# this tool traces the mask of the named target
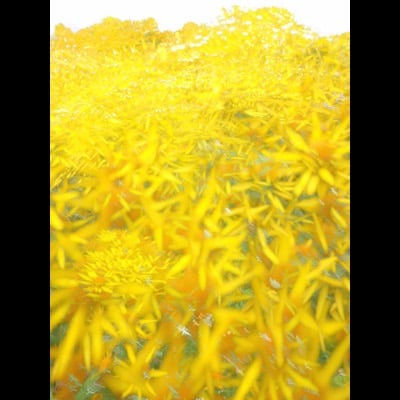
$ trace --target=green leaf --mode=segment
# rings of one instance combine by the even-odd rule
[[[196,340],[191,337],[189,337],[185,345],[184,350],[184,355],[188,357],[193,357],[197,356],[198,352],[198,345]]]
[[[339,388],[342,387],[348,382],[349,378],[345,375],[341,374],[338,374],[333,377],[331,382],[331,386]]]
[[[250,116],[244,112],[240,111],[239,111],[235,113],[234,116],[239,119],[249,118]]]
[[[333,352],[336,347],[336,342],[332,341],[328,341],[330,342],[325,343],[325,351],[321,351],[319,355],[318,361],[321,365],[325,364],[330,357],[332,352]],[[319,293],[320,291],[316,292]],[[329,294],[328,297],[330,296]]]
[[[122,360],[126,360],[128,357],[126,350],[123,343],[122,342],[120,343],[114,347],[113,351],[113,355],[119,359]]]
[[[158,350],[154,355],[154,356],[150,362],[149,365],[150,368],[155,369],[159,369],[164,358],[167,353],[169,348],[169,344],[166,344]]]
[[[92,394],[99,393],[103,388],[100,384],[96,383],[100,376],[101,375],[97,373],[93,373],[93,374],[89,376],[83,384],[80,389],[76,395],[74,400],[90,400],[90,398],[94,395]]]
[[[322,365],[326,363],[330,356],[330,352],[328,351],[321,351],[318,358],[318,362]]]
[[[60,324],[56,326],[53,330],[50,335],[50,345],[53,346],[59,345],[63,339],[67,331],[68,323],[60,323]]]
[[[241,244],[240,246],[241,248],[242,253],[245,255],[249,252],[249,245],[247,240],[244,240]]]
[[[246,304],[246,301],[242,300],[243,301],[239,301],[233,302],[228,304],[228,307],[235,309],[241,310],[242,309],[243,309]]]
[[[315,314],[319,296],[321,289],[317,289],[313,294],[310,299],[311,308],[313,312],[314,316]]]
[[[254,292],[252,288],[251,284],[247,284],[241,288],[241,291],[243,294],[252,295],[254,294]]]
[[[117,400],[117,399],[113,393],[107,388],[103,388],[97,393],[100,393],[102,396],[102,400]]]
[[[220,395],[224,396],[224,398],[230,398],[234,396],[236,392],[237,388],[235,387],[229,387],[225,388],[219,389],[217,387],[216,392]]]

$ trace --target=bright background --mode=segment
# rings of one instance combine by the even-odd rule
[[[350,31],[350,0],[50,0],[50,33],[54,32],[55,25],[61,23],[75,31],[99,22],[105,17],[114,17],[124,20],[140,20],[151,17],[155,18],[160,30],[178,30],[187,22],[206,23],[214,23],[223,7],[228,8],[234,5],[238,5],[244,8],[255,8],[273,6],[285,8],[293,13],[297,22],[307,26],[322,35],[338,34]]]

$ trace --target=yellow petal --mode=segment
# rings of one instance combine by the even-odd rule
[[[173,297],[180,299],[184,297],[184,294],[180,292],[179,292],[171,287],[167,286],[166,285],[165,290],[166,292]]]
[[[318,296],[318,300],[316,310],[316,319],[319,320],[324,316],[326,312],[328,307],[327,302],[328,288],[327,286],[323,286]]]
[[[208,393],[214,393],[215,391],[213,379],[212,375],[210,371],[209,370],[206,374],[206,385]]]
[[[75,191],[68,191],[70,192],[52,193],[51,197],[54,202],[65,202],[69,200],[73,199],[79,196],[80,195],[79,192]]]
[[[307,169],[302,175],[299,179],[295,186],[293,190],[293,192],[298,198],[300,195],[304,190],[311,177],[312,173],[313,172],[309,169]]]
[[[221,284],[220,288],[217,289],[219,295],[223,296],[228,294],[232,292],[251,280],[254,274],[252,272],[232,280],[226,283]]]
[[[156,346],[154,345],[150,347],[151,346],[148,346],[151,342],[148,342],[148,343],[146,347],[146,351],[145,363],[149,363],[154,354],[156,350]]]
[[[147,381],[146,380],[145,385],[148,391],[152,396],[156,396],[156,393],[150,384],[151,383]]]
[[[50,307],[51,309],[55,308],[58,304],[62,303],[71,299],[71,289],[60,289],[51,292],[50,301]]]
[[[321,136],[322,133],[321,128],[321,124],[319,119],[317,113],[314,112],[312,115],[312,130],[311,137],[313,141],[318,141]]]
[[[279,197],[274,196],[271,192],[272,191],[268,191],[267,194],[273,206],[283,213],[285,210],[282,204],[278,198]]]
[[[299,309],[301,310],[298,310],[299,318],[301,323],[308,328],[318,331],[319,329],[317,324],[312,316],[304,310],[303,309]]]
[[[206,286],[207,279],[206,274],[206,269],[204,265],[202,263],[199,268],[198,278],[199,282],[199,286],[202,291],[205,290]]]
[[[295,371],[289,366],[286,369],[288,375],[292,378],[296,385],[300,387],[314,392],[318,392],[318,388],[315,384],[311,382],[311,380],[303,376],[299,373]]]
[[[291,143],[292,143],[294,147],[306,153],[308,153],[310,150],[309,146],[306,143],[303,137],[299,134],[290,128],[288,128],[288,136]]]
[[[317,175],[313,175],[310,179],[307,185],[306,192],[306,194],[310,196],[314,194],[315,193],[320,180],[319,176]]]
[[[345,319],[344,314],[344,308],[343,295],[343,291],[339,289],[338,289],[336,290],[335,291],[335,298],[338,309],[339,314],[340,316],[343,320]]]
[[[132,169],[132,165],[128,163],[127,163],[120,169],[115,172],[109,176],[109,179],[113,181],[128,174]]]
[[[91,343],[92,357],[93,363],[97,366],[104,357],[104,350],[103,331],[100,322],[99,317],[95,316],[92,323],[91,330]]]
[[[109,319],[113,322],[111,323],[115,324],[122,338],[127,339],[131,339],[132,337],[132,333],[131,329],[126,320],[123,316],[119,308],[114,304],[110,304],[107,309]]]
[[[334,177],[333,176],[330,171],[325,168],[320,168],[318,172],[321,179],[330,185],[334,185],[335,181]]]
[[[350,291],[350,280],[347,278],[343,278],[343,286],[347,289],[345,290]]]
[[[62,230],[64,227],[64,223],[61,219],[56,212],[52,206],[50,209],[50,225],[53,229],[58,230]]]
[[[303,299],[304,293],[310,281],[307,275],[309,270],[309,264],[306,264],[302,269],[302,270],[295,283],[291,291],[289,296],[291,300],[295,305],[299,305],[301,304]]]
[[[340,226],[344,229],[348,228],[347,227],[347,224],[343,217],[342,217],[336,209],[332,207],[330,210],[331,215],[334,221]]]
[[[319,206],[320,206],[320,202],[318,198],[316,197],[312,197],[314,198],[305,199],[300,201],[295,204],[296,208],[301,208],[307,211],[316,211]]]
[[[127,212],[130,212],[131,211],[131,207],[121,195],[120,196],[119,194],[118,199],[120,203]]]
[[[114,337],[117,337],[118,334],[116,330],[109,320],[105,318],[102,318],[101,321],[101,328],[106,332]]]
[[[320,223],[318,218],[315,213],[313,213],[313,217],[316,228],[317,234],[323,249],[326,252],[328,252],[328,246],[325,235],[323,231]]]
[[[284,341],[283,332],[281,326],[274,324],[270,324],[271,334],[275,347],[276,355],[276,359],[278,367],[282,367],[284,363]]]
[[[283,395],[283,399],[288,400],[292,400],[293,398],[293,394],[291,389],[288,385],[283,379],[282,375],[279,375],[278,379],[277,380],[280,388],[284,396]]]
[[[133,364],[134,364],[136,360],[136,356],[135,351],[132,345],[133,344],[127,343],[125,345],[125,349],[128,356],[129,361]]]
[[[278,258],[270,248],[267,244],[263,231],[261,228],[258,228],[257,231],[257,235],[258,237],[263,251],[267,258],[268,257],[272,262],[272,263],[277,264],[279,263],[279,259]]]
[[[66,369],[71,358],[73,354],[74,349],[81,335],[85,323],[86,311],[85,307],[79,307],[72,319],[70,323],[65,337],[60,346],[58,356],[55,361],[51,374],[52,380],[57,380],[61,378]]]
[[[69,235],[69,239],[73,242],[80,244],[87,244],[87,240],[82,238],[78,235],[74,234],[70,234],[72,235]]]
[[[82,343],[83,350],[84,364],[87,371],[90,371],[91,367],[91,352],[90,337],[88,333],[87,332],[84,336],[83,341],[83,345]]]
[[[57,308],[58,309],[52,311],[50,315],[50,332],[60,323],[64,321],[71,306],[69,302],[62,304]]]
[[[60,267],[63,269],[65,268],[65,254],[64,250],[60,247],[57,251],[57,259]]]
[[[158,248],[163,249],[163,231],[162,227],[156,227],[154,230],[154,236],[156,243],[158,247]]]
[[[260,358],[256,358],[254,361],[246,371],[245,374],[241,380],[241,383],[234,396],[233,400],[240,400],[244,399],[249,391],[256,381],[261,370],[262,363]]]
[[[350,383],[346,383],[343,387],[337,388],[329,388],[324,396],[324,400],[346,400],[350,399]]]
[[[329,257],[323,259],[319,262],[318,267],[309,272],[307,276],[309,280],[311,280],[321,276],[321,274],[325,271],[330,271],[335,265],[335,263],[337,259],[337,257]]]
[[[303,300],[303,304],[306,304],[315,293],[317,292],[318,288],[320,285],[318,281],[316,281],[305,291]]]
[[[56,288],[74,288],[79,286],[79,281],[75,279],[63,278],[55,278],[51,280],[51,287]]]
[[[339,139],[341,135],[343,135],[344,132],[348,131],[350,122],[350,117],[348,114],[343,120],[336,128],[332,136],[332,139],[335,141]]]
[[[134,394],[135,392],[134,388],[134,384],[130,384],[132,385],[129,385],[127,389],[122,393],[122,398],[124,398],[131,394]]]
[[[297,326],[300,321],[300,316],[297,314],[290,319],[290,321],[285,324],[285,332],[290,332]]]
[[[346,283],[346,278],[343,278],[343,280],[339,280],[326,275],[321,275],[316,278],[320,281],[328,284],[333,287],[340,288],[341,288],[345,287]]]
[[[166,376],[168,375],[168,372],[162,370],[152,369],[151,369],[149,373],[152,378],[156,378]]]
[[[346,323],[343,321],[328,320],[321,322],[320,320],[319,324],[320,330],[323,336],[327,337],[328,336],[334,335],[342,330],[346,329]]]
[[[156,297],[157,296],[152,296],[151,299],[151,304],[153,308],[154,313],[157,319],[161,319],[162,316],[161,311],[159,307],[158,301]]]
[[[183,256],[182,257],[175,265],[173,265],[167,273],[166,277],[169,278],[170,278],[175,275],[176,275],[185,269],[189,264],[192,258],[193,257],[189,254],[187,254]]]
[[[267,378],[269,382],[268,388],[269,386],[269,391],[270,399],[273,400],[279,400],[277,391],[276,384],[275,380],[270,378],[269,379]]]

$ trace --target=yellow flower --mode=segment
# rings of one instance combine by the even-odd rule
[[[72,397],[71,379],[82,382],[96,376],[95,398],[105,397],[110,391],[119,398],[165,400],[202,398],[211,400],[256,398],[269,399],[348,399],[349,387],[350,198],[349,161],[349,34],[323,38],[297,23],[288,11],[272,7],[245,11],[237,7],[223,12],[217,26],[190,24],[175,32],[159,32],[155,20],[126,21],[110,18],[76,33],[60,25],[51,41],[50,231],[51,379],[56,398]]]
[[[165,282],[161,277],[173,260],[155,251],[153,243],[139,240],[137,236],[121,231],[105,231],[100,233],[92,243],[81,261],[71,269],[55,269],[51,271],[51,315],[50,326],[51,330],[62,322],[69,321],[67,333],[62,342],[52,370],[53,380],[62,376],[77,346],[84,355],[85,367],[97,366],[118,340],[146,338],[154,334],[156,321],[161,317],[157,302],[157,296],[162,293]],[[112,340],[104,343],[104,335],[108,335]]]
[[[138,353],[130,344],[126,345],[128,357],[128,361],[120,361],[113,367],[110,375],[105,377],[104,381],[113,392],[119,394],[123,398],[132,395],[136,395],[140,398],[153,397],[157,395],[151,384],[169,374],[165,371],[149,367],[150,360],[155,351],[155,347],[158,341],[154,339],[146,343],[146,344]]]

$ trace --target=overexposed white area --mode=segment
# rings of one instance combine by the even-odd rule
[[[321,35],[332,35],[350,31],[350,0],[50,0],[50,33],[54,32],[55,25],[61,23],[75,31],[100,22],[107,17],[114,17],[124,20],[140,20],[151,17],[155,18],[160,30],[179,30],[186,22],[207,23],[215,23],[223,8],[230,8],[235,5],[251,9],[274,6],[284,8],[293,13],[297,22],[310,28]]]

